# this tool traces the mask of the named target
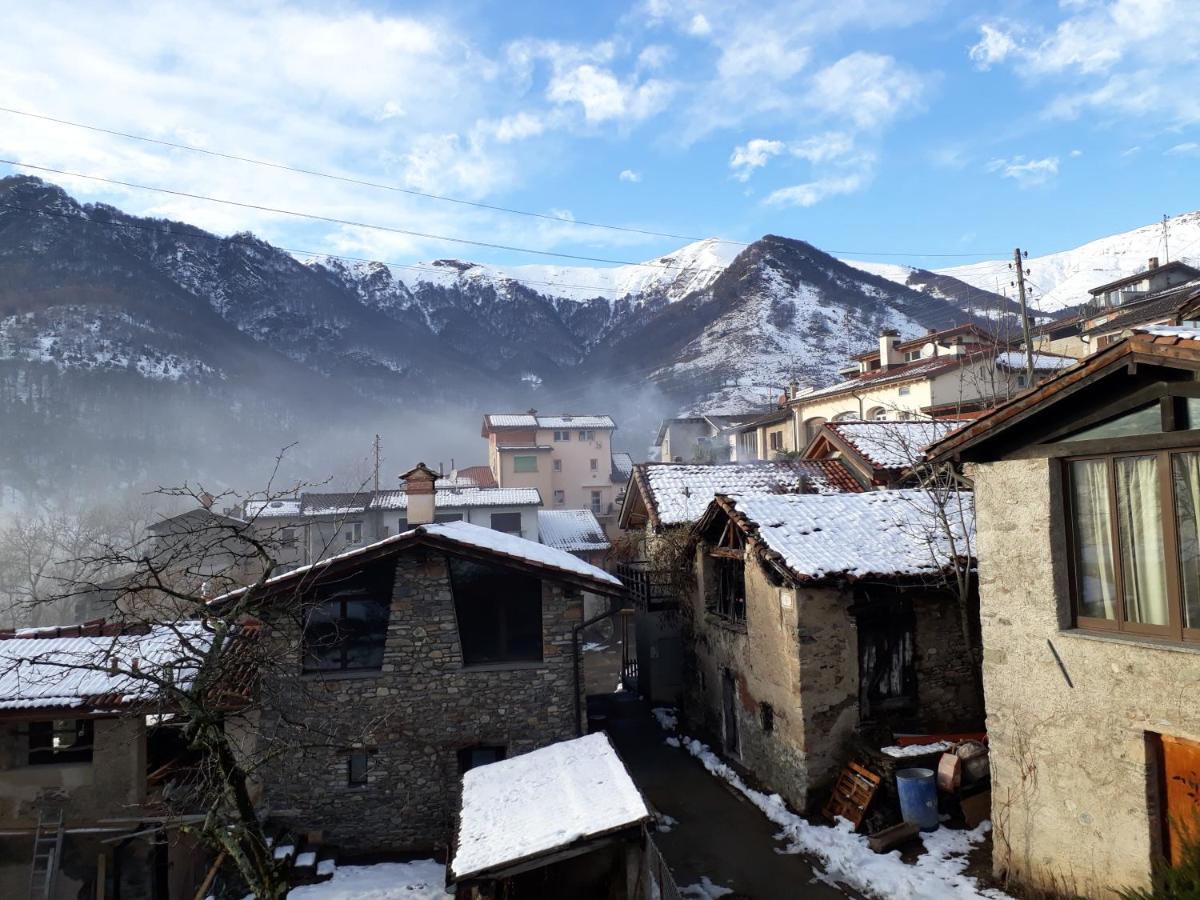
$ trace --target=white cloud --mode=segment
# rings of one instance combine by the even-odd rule
[[[630,183],[637,183],[641,182],[642,178],[641,174],[631,169],[624,169],[619,173],[618,177],[620,181]]]
[[[763,201],[769,205],[810,207],[829,197],[856,192],[866,185],[869,176],[864,173],[851,173],[840,176],[832,176],[774,191]]]
[[[1164,152],[1168,155],[1174,155],[1178,156],[1187,155],[1195,155],[1200,154],[1200,143],[1194,142],[1185,142],[1173,146]]]
[[[1161,119],[1172,124],[1200,122],[1200,95],[1195,89],[1196,46],[1200,40],[1200,20],[1194,0],[1101,0],[1097,2],[1060,4],[1061,19],[1048,29],[999,21],[982,24],[979,41],[968,52],[980,69],[1006,62],[1027,81],[1048,81],[1055,89],[1044,110],[1051,117],[1076,117],[1088,109],[1105,116]]]
[[[1017,156],[1010,159],[998,158],[989,162],[984,169],[989,172],[999,173],[1002,177],[1010,178],[1016,181],[1020,187],[1026,188],[1045,184],[1057,177],[1059,170],[1059,157],[1047,157],[1040,159],[1028,160],[1022,156]]]
[[[1012,34],[993,24],[983,24],[980,29],[980,40],[969,49],[969,56],[978,68],[985,70],[996,64],[1004,61],[1017,49],[1018,45]]]
[[[757,138],[734,148],[728,164],[733,171],[733,177],[738,180],[744,182],[749,179],[754,169],[764,167],[771,157],[776,156],[784,151],[785,145],[782,141]]]
[[[789,152],[793,155],[813,163],[822,163],[844,158],[854,150],[855,146],[854,138],[847,133],[834,131],[808,138],[789,146]]]
[[[502,143],[506,143],[538,136],[545,130],[545,123],[541,117],[527,112],[520,112],[502,118],[491,125],[491,129],[496,139]]]
[[[686,29],[688,34],[695,36],[705,36],[711,33],[712,27],[706,16],[702,13],[695,13],[689,21]]]
[[[1073,149],[1069,152],[1069,156],[1075,158],[1082,156],[1085,153],[1079,149]]]
[[[657,44],[645,46],[638,54],[638,69],[651,70],[661,69],[674,58],[674,51],[668,46]]]
[[[1123,150],[1120,154],[1121,157],[1130,157],[1139,153],[1143,148],[1139,145],[1135,145]]]
[[[925,77],[898,63],[890,56],[856,51],[818,72],[812,79],[808,102],[832,116],[847,119],[859,128],[865,130],[882,128],[897,118],[920,107],[927,86]]]
[[[547,87],[546,96],[551,101],[560,104],[578,103],[583,108],[585,119],[592,124],[614,120],[635,122],[648,118],[665,108],[675,89],[670,83],[656,79],[649,79],[639,84],[629,80],[621,81],[611,70],[591,64],[582,64],[553,77]]]

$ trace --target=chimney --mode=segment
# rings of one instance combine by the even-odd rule
[[[433,523],[435,518],[435,501],[436,489],[435,485],[438,475],[421,461],[416,467],[404,473],[400,477],[407,495],[407,520],[409,527]]]
[[[902,364],[902,357],[896,349],[899,339],[898,331],[891,329],[886,329],[881,332],[879,341],[880,353],[880,369],[888,369]]]
[[[1159,257],[1150,257],[1148,261],[1148,270],[1153,270],[1159,267]]]
[[[205,491],[203,492],[197,497],[198,501],[203,508],[210,511],[216,499],[211,494]]]
[[[794,399],[798,396],[800,387],[799,382],[794,378],[789,382],[788,389],[788,395],[790,399]]]

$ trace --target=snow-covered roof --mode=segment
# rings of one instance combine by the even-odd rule
[[[592,512],[586,509],[538,510],[539,537],[542,544],[569,552],[608,550],[611,545],[602,527]]]
[[[613,474],[614,480],[618,480],[622,482],[627,481],[632,471],[634,463],[632,455],[626,452],[619,452],[613,451],[611,455]]]
[[[100,624],[63,628],[21,630],[0,636],[0,710],[35,709],[115,709],[133,704],[153,702],[159,694],[146,675],[164,676],[168,666],[175,684],[185,686],[194,674],[210,643],[210,635],[199,622],[187,622],[137,629],[122,629]],[[142,676],[132,675],[135,665]]]
[[[1158,337],[1169,337],[1187,340],[1200,340],[1200,327],[1194,326],[1174,326],[1159,325],[1133,329],[1137,333],[1142,333]]]
[[[592,429],[616,429],[615,421],[609,415],[571,415],[563,414],[554,416],[538,415],[531,413],[523,414],[489,414],[485,416],[485,425],[491,428]]]
[[[804,401],[832,396],[842,393],[898,381],[929,378],[964,366],[970,362],[978,362],[982,357],[978,352],[968,356],[944,355],[920,359],[889,369],[875,369],[855,377],[803,395],[800,399]]]
[[[418,526],[376,542],[335,555],[268,579],[262,587],[278,587],[292,581],[319,574],[334,564],[343,564],[361,557],[373,559],[393,549],[399,551],[407,544],[417,542],[423,537],[433,538],[515,560],[614,587],[623,587],[622,582],[613,575],[565,551],[488,528],[460,521]],[[242,594],[247,588],[240,588],[213,599],[212,603],[219,604]]]
[[[247,519],[256,519],[286,517],[295,517],[301,514],[302,501],[298,498],[246,501],[244,505],[244,511]]]
[[[1034,369],[1038,371],[1053,371],[1074,365],[1078,360],[1072,357],[1041,352],[1034,352],[1033,357]],[[997,354],[996,359],[997,365],[1016,370],[1024,371],[1028,365],[1024,351],[1005,351]]]
[[[649,810],[627,770],[603,731],[575,739],[564,741],[509,759],[470,769],[463,777],[461,810],[455,852],[449,871],[455,880],[476,877],[546,855],[580,842],[641,824],[650,818]]]
[[[965,424],[966,420],[944,419],[899,421],[838,421],[826,423],[825,427],[838,435],[872,466],[879,469],[906,469],[920,460],[926,447]]]
[[[435,493],[435,508],[440,509],[450,509],[468,507],[511,506],[540,506],[543,501],[537,488],[510,488],[444,487],[439,484]],[[407,510],[408,496],[404,490],[389,490],[376,492],[369,503],[369,509],[396,510]]]
[[[820,495],[804,494],[781,495],[749,494],[727,497],[726,506],[798,580],[821,580],[831,578],[859,579],[878,576],[918,576],[935,574],[950,566],[951,545],[945,530],[953,531],[955,552],[962,554],[974,543],[974,497],[969,493],[952,493],[940,511],[938,503],[929,493],[918,489]],[[713,506],[723,507],[719,499]]]
[[[808,488],[823,493],[863,490],[861,486],[839,460],[792,460],[788,461],[702,465],[667,463],[645,463],[634,466],[635,480],[641,490],[653,523],[657,526],[671,526],[689,523],[701,516],[714,496],[719,493],[783,493]]]

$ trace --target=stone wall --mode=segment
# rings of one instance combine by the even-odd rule
[[[978,652],[969,652],[964,635],[958,598],[950,594],[914,594],[913,607],[915,619],[914,648],[914,667],[916,672],[920,723],[928,731],[974,730],[983,724],[984,713],[977,666]],[[972,598],[968,607],[968,615],[973,618],[978,616],[977,598]],[[978,649],[978,637],[976,633],[972,639]]]
[[[295,659],[294,670],[272,673],[266,685],[262,730],[265,746],[285,749],[262,771],[263,789],[275,816],[303,831],[323,830],[325,839],[353,852],[427,848],[450,839],[459,786],[458,750],[476,745],[503,746],[510,757],[576,735],[575,682],[572,627],[582,621],[582,596],[553,582],[543,582],[543,662],[463,668],[446,557],[420,548],[398,559],[382,671],[336,675],[300,675],[295,626],[276,625],[273,639]],[[347,765],[350,750],[363,746],[369,753],[367,786],[348,786]],[[285,710],[292,723],[285,722],[277,710]]]
[[[26,723],[6,722],[0,725],[0,823],[9,826],[31,826],[37,823],[39,807],[62,808],[67,823],[93,822],[101,818],[137,816],[137,805],[144,799],[146,783],[145,729],[143,717],[98,719],[94,720],[94,748],[92,761],[28,766],[28,738],[22,732],[28,727]]]
[[[1108,896],[1112,888],[1147,882],[1157,831],[1148,732],[1200,741],[1200,651],[1118,638],[1093,637],[1071,629],[1066,566],[1067,554],[1059,468],[1049,460],[1018,460],[979,465],[975,472],[985,689],[993,778],[994,866],[1021,881],[1094,896]],[[1051,644],[1061,657],[1070,685],[1056,661]]]

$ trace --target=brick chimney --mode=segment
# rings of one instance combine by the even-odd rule
[[[1148,270],[1153,270],[1159,267],[1159,257],[1150,257],[1148,261]]]
[[[880,369],[888,369],[901,365],[903,361],[901,354],[896,349],[899,342],[899,333],[893,329],[886,329],[881,332],[879,340],[880,356]]]
[[[404,473],[400,477],[407,495],[407,522],[409,526],[414,526],[434,523],[435,517],[435,501],[437,473],[420,461],[416,467]]]

